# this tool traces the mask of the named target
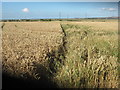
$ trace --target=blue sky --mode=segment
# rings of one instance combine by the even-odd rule
[[[28,19],[51,18],[74,18],[97,17],[105,17],[118,16],[118,3],[116,2],[3,2],[2,5],[2,19]]]

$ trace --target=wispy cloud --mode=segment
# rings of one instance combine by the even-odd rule
[[[29,12],[29,9],[27,8],[22,9],[23,12]]]
[[[116,11],[118,9],[114,8],[102,8],[102,10],[112,11]]]

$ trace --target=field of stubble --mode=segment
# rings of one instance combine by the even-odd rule
[[[11,76],[18,77],[26,79],[30,79],[39,80],[42,78],[48,78],[57,85],[58,88],[118,88],[119,80],[119,76],[118,71],[119,67],[118,58],[118,26],[117,21],[115,22],[67,22],[63,21],[59,22],[52,21],[54,22],[4,22],[1,27],[2,27],[2,54],[3,62],[2,60],[3,69],[3,73],[7,73]]]

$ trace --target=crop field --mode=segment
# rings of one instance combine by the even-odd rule
[[[3,28],[3,65],[3,71],[6,72],[10,73],[12,75],[19,76],[25,78],[28,76],[32,76],[34,78],[38,79],[39,77],[37,73],[35,73],[35,67],[42,65],[41,67],[45,65],[47,65],[47,54],[51,53],[53,51],[57,50],[60,45],[61,45],[62,41],[62,32],[60,27],[59,24],[55,23],[5,23],[4,27]]]
[[[120,43],[118,40],[118,22],[116,21],[98,22],[90,22],[92,21],[87,22],[87,21],[83,22],[73,21],[75,22],[69,21],[48,21],[44,22],[42,21],[40,22],[3,22],[1,27],[2,29],[2,68],[3,66],[2,72],[9,75],[13,77],[21,78],[26,80],[30,80],[43,81],[51,85],[50,83],[54,84],[56,88],[118,88],[119,86],[119,71],[118,73],[119,66],[118,55],[119,57],[118,50],[118,43]]]

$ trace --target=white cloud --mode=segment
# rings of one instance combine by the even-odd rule
[[[106,8],[102,8],[102,10],[106,10]]]
[[[107,10],[111,11],[115,11],[117,9],[115,8],[110,8]]]
[[[102,10],[112,11],[116,11],[118,9],[114,8],[102,8]]]
[[[29,12],[29,9],[27,8],[22,9],[23,12]]]

